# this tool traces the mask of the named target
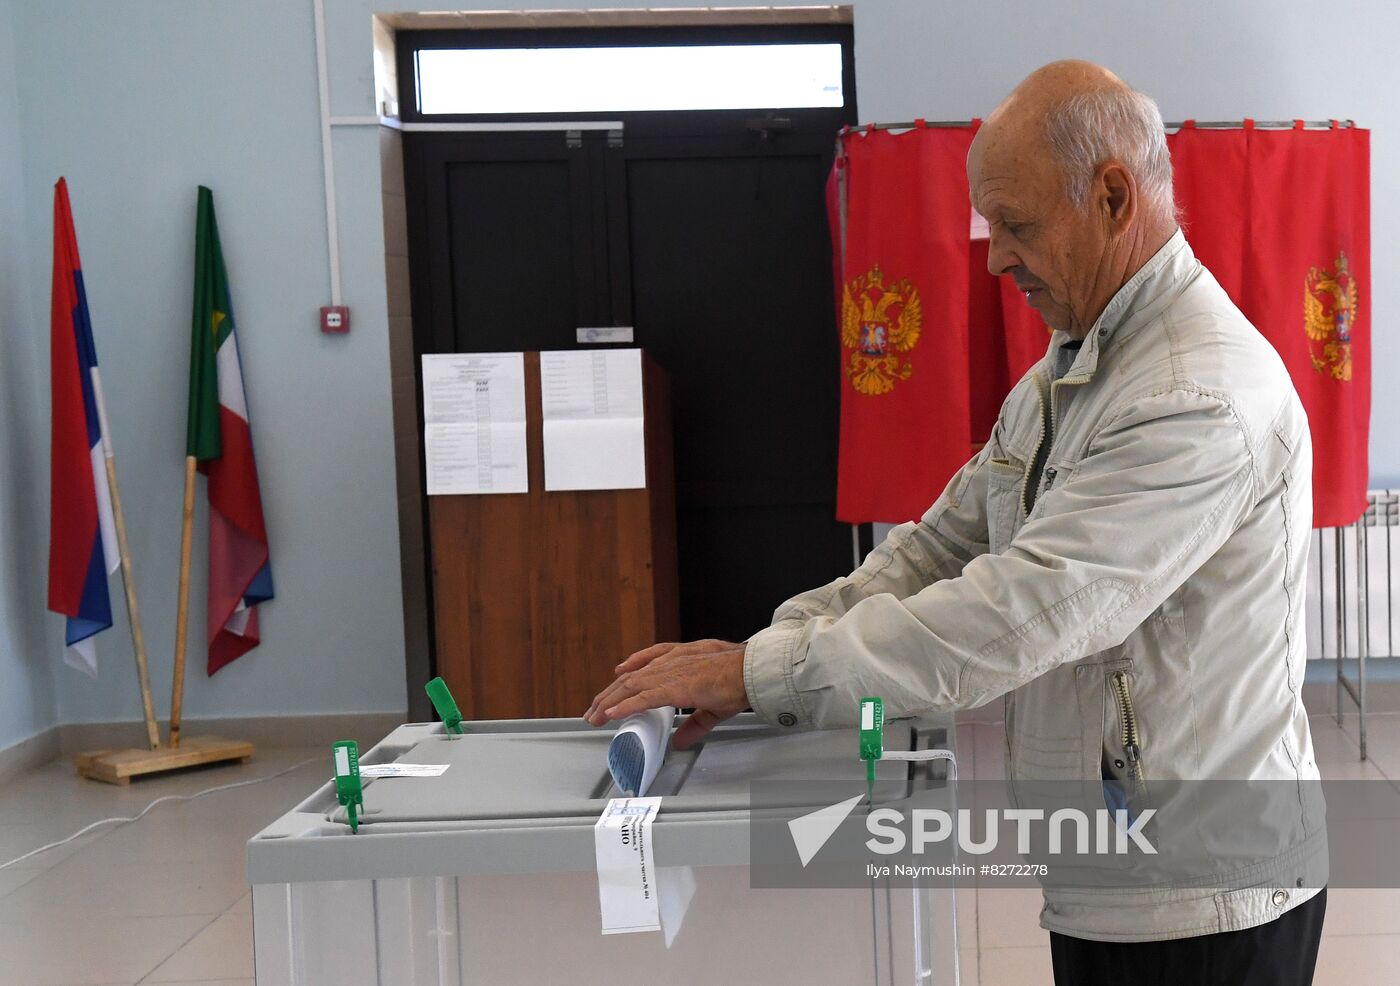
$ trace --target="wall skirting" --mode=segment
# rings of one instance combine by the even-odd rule
[[[405,713],[354,713],[322,715],[185,719],[182,724],[182,736],[212,735],[250,741],[256,746],[278,747],[327,746],[338,740],[354,739],[362,749],[367,749],[405,721]],[[49,731],[55,734],[54,750],[48,756],[69,756],[88,750],[145,746],[145,728],[140,720],[104,723],[78,723],[61,725]],[[160,722],[162,738],[167,734],[167,723]],[[1,764],[10,751],[0,751]]]
[[[0,784],[25,771],[42,765],[52,760],[60,755],[59,727],[54,726],[0,750]]]

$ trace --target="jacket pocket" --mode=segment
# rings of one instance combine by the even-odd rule
[[[1006,782],[1010,806],[1017,808],[1021,807],[1016,788],[1013,738],[1015,726],[1015,691],[1005,693],[1003,700],[1003,708]]]
[[[1144,734],[1140,712],[1134,693],[1134,674],[1131,658],[1106,664],[1103,669],[1106,697],[1102,752],[1102,773],[1106,806],[1109,810],[1126,809],[1131,819],[1153,805],[1148,785],[1149,775],[1148,767],[1152,754]]]
[[[1020,508],[1020,492],[1024,477],[1024,465],[1008,457],[992,457],[988,462],[986,517],[988,528],[988,543],[990,554],[1002,554],[1010,544],[1018,528],[1022,515]]]
[[[1129,780],[1135,784],[1144,782],[1141,755],[1141,737],[1140,724],[1132,698],[1130,674],[1127,668],[1111,671],[1108,675],[1118,712],[1118,748],[1127,760],[1123,767],[1127,772]]]

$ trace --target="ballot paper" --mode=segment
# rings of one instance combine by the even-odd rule
[[[637,349],[542,352],[540,356],[545,486],[548,491],[645,488],[646,478],[641,352]]]
[[[676,710],[672,707],[664,707],[628,716],[620,723],[609,745],[607,758],[609,770],[618,790],[626,795],[645,796],[666,755]]]
[[[422,357],[423,377],[425,470],[428,495],[507,493],[528,492],[523,353],[495,354],[426,354]]]
[[[610,800],[595,826],[595,852],[603,935],[661,930],[655,863],[652,852],[651,827],[660,806],[662,798],[621,798]]]

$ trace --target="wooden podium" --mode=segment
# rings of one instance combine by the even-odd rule
[[[545,490],[539,353],[524,353],[529,493],[429,496],[437,672],[448,682],[465,719],[579,716],[613,675],[613,667],[630,653],[659,641],[677,639],[679,631],[675,525],[675,496],[668,381],[660,367],[642,353],[647,486],[642,489],[549,492]]]

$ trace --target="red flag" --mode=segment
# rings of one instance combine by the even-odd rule
[[[51,506],[48,608],[67,617],[65,662],[96,676],[95,636],[112,625],[107,579],[120,563],[106,469],[109,436],[104,435],[105,421],[97,360],[66,180],[60,177],[54,192],[54,244],[51,307]]]
[[[1366,508],[1370,398],[1369,132],[1358,128],[1259,130],[1248,120],[1242,130],[1202,130],[1188,125],[1169,139],[1186,235],[1196,254],[1285,361],[1308,415],[1313,445],[1313,526],[1343,526],[1356,520]]]
[[[953,472],[967,460],[971,444],[968,329],[969,203],[965,164],[973,130],[964,128],[928,128],[921,124],[901,134],[867,128],[845,138],[847,210],[839,328],[843,350],[840,452],[838,470],[837,519],[851,523],[910,520],[922,516]]]

